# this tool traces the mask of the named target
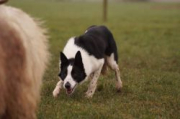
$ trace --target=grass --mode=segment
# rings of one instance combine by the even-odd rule
[[[15,0],[9,2],[9,4],[22,9],[33,16],[46,21],[45,25],[49,30],[49,42],[52,55],[50,64],[48,69],[44,76],[42,88],[41,99],[37,113],[38,119],[122,119],[131,119],[135,118],[140,119],[176,119],[180,117],[180,3],[110,3],[108,10],[108,23],[102,23],[102,7],[101,3],[73,2],[38,1],[32,0]],[[100,25],[102,24],[108,26],[113,33],[116,40],[119,52],[119,63],[123,85],[124,85],[122,93],[116,93],[115,86],[114,73],[109,71],[107,76],[101,76],[98,82],[98,87],[93,98],[87,100],[84,96],[85,91],[87,90],[88,82],[78,87],[73,96],[68,97],[63,89],[58,99],[52,98],[52,92],[57,82],[59,53],[63,48],[68,38],[82,34],[86,28],[95,24]]]

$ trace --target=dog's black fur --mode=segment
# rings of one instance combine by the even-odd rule
[[[117,49],[115,41],[112,34],[107,28],[108,27],[102,26],[91,26],[93,27],[89,27],[86,33],[80,36],[75,38],[75,44],[80,47],[86,50],[89,54],[94,56],[98,59],[100,59],[104,58],[104,55],[109,56],[113,53],[115,54],[115,59],[117,63],[118,60]]]

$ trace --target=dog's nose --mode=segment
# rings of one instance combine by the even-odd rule
[[[71,85],[70,84],[68,81],[65,85],[65,88],[68,89],[69,89]]]

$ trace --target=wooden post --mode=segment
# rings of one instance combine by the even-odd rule
[[[107,0],[103,0],[103,21],[106,22],[107,20]]]

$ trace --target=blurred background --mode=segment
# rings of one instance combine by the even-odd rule
[[[44,77],[41,96],[42,96],[38,111],[37,110],[38,119],[122,119],[134,119],[132,118],[142,119],[146,118],[151,119],[155,118],[170,119],[178,119],[180,116],[180,90],[179,86],[180,82],[180,0],[98,0],[18,0],[9,0],[8,5],[19,8],[26,12],[35,18],[41,19],[44,23],[43,27],[48,28],[50,39],[49,37],[50,50],[52,54],[49,68]],[[124,85],[122,93],[118,94],[115,89],[115,84],[114,73],[109,71],[107,76],[101,76],[99,80],[97,90],[93,98],[89,100],[84,97],[84,94],[87,89],[88,83],[79,86],[74,95],[70,97],[66,96],[64,89],[58,98],[54,99],[52,96],[52,92],[58,80],[57,76],[58,74],[59,52],[62,51],[65,44],[68,39],[73,36],[77,36],[83,34],[86,29],[92,25],[105,25],[112,31],[118,47],[119,63],[121,73],[121,77]]]

